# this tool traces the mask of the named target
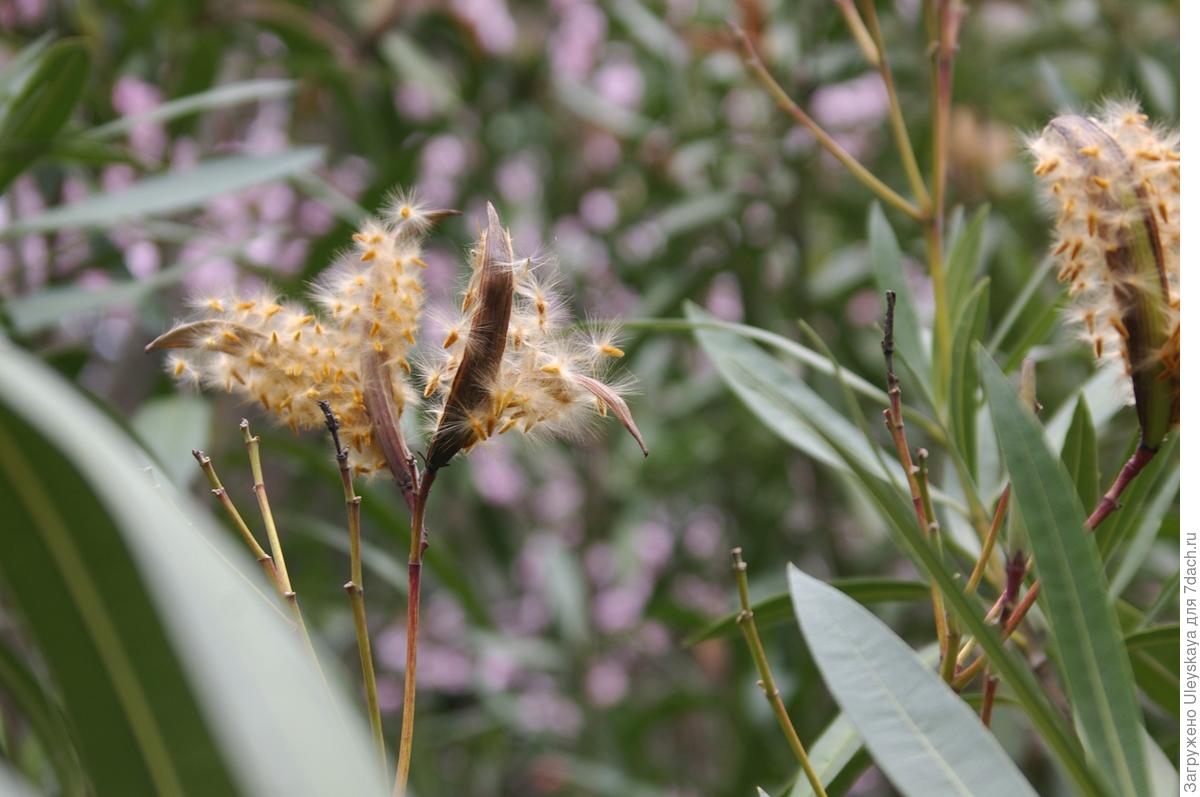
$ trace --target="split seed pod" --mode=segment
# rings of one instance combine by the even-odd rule
[[[476,256],[481,258],[476,276],[477,284],[473,289],[477,298],[464,353],[455,375],[427,455],[428,469],[435,470],[447,465],[455,454],[474,440],[477,434],[469,422],[471,414],[492,400],[491,390],[505,351],[512,308],[514,283],[512,246],[510,238],[490,201],[487,206],[488,224]]]
[[[1099,359],[1117,348],[1130,379],[1141,430],[1141,446],[1155,450],[1178,417],[1179,388],[1178,373],[1179,321],[1178,289],[1179,189],[1179,153],[1174,135],[1151,129],[1134,106],[1112,105],[1102,120],[1069,114],[1055,118],[1030,146],[1039,161],[1033,173],[1044,180],[1061,215],[1058,223],[1059,239],[1052,252],[1062,260],[1059,277],[1079,303],[1078,315]]]

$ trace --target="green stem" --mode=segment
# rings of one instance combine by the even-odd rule
[[[819,797],[827,797],[826,791],[811,764],[805,749],[786,710],[772,674],[756,625],[750,603],[746,563],[741,559],[741,548],[734,548],[731,553],[738,589],[741,610],[736,621],[749,647],[760,677],[759,683],[791,748],[802,768],[815,794]]]
[[[280,586],[278,574],[271,556],[264,551],[229,496],[227,491],[221,482],[209,457],[197,449],[193,449],[193,454],[211,485],[211,492],[218,500],[246,543],[273,587],[283,596],[283,592]]]
[[[772,97],[780,108],[789,114],[798,123],[807,129],[822,146],[865,186],[872,191],[881,199],[918,221],[922,221],[925,216],[918,207],[894,191],[843,148],[793,101],[766,68],[752,44],[741,29],[734,26],[733,31],[741,46],[746,65]]]
[[[346,508],[349,542],[351,578],[343,587],[350,599],[367,706],[369,724],[382,768],[386,775],[387,763],[376,677],[373,662],[365,605],[361,553],[361,498],[355,494],[353,478],[349,464],[349,452],[341,446],[339,435],[340,425],[327,400],[318,402],[326,418],[326,425],[332,437],[341,480]]]
[[[889,101],[889,115],[892,128],[905,172],[918,205],[928,213],[931,207],[931,201],[918,165],[896,90],[894,80],[886,54],[886,49],[876,11],[874,0],[866,0],[864,7],[866,26],[874,43],[877,56],[876,66],[885,85]]]
[[[254,483],[253,490],[256,496],[266,530],[275,564],[279,590],[287,602],[298,632],[317,669],[321,673],[321,668],[309,633],[300,609],[297,596],[292,587],[287,570],[282,547],[264,483],[259,446],[260,438],[251,434],[247,419],[242,419],[239,425],[248,454]]]

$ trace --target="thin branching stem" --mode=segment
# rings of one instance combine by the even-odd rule
[[[339,435],[340,425],[327,400],[319,402],[326,419],[326,424],[331,436],[340,473],[346,507],[349,542],[351,578],[343,586],[350,599],[367,706],[369,724],[382,768],[386,771],[387,763],[377,685],[366,615],[361,556],[361,497],[355,494],[348,450],[342,447]]]
[[[1011,492],[1011,481],[1005,487],[1000,496],[987,534],[985,538],[978,558],[964,590],[968,595],[973,593],[977,588],[985,573],[1005,518]]]
[[[1083,527],[1089,532],[1094,531],[1100,523],[1119,507],[1119,496],[1154,457],[1156,450],[1139,447],[1122,468],[1111,487],[1100,500]],[[1041,581],[1037,579],[1008,615],[1003,614],[1006,602],[1011,605],[1012,597],[1007,588],[989,611],[987,619],[1002,618],[1001,638],[1006,639],[1013,635],[1028,612],[1037,600],[1041,590]],[[961,670],[954,680],[954,687],[960,688],[968,683],[984,665],[985,658],[981,656]],[[974,640],[970,640],[957,657],[961,663],[974,647]],[[1024,563],[1026,569],[1032,565],[1034,557],[1030,556]]]
[[[747,566],[741,555],[741,548],[734,548],[731,553],[738,590],[741,611],[737,618],[737,624],[745,639],[759,674],[759,685],[762,689],[792,750],[801,766],[815,794],[821,797],[826,797],[825,789],[811,764],[805,749],[786,710],[772,673],[758,632],[750,602],[747,572]]]
[[[886,48],[882,35],[874,0],[867,0],[863,3],[865,24],[875,48],[877,59],[874,63],[884,83],[889,98],[889,116],[893,132],[904,169],[917,203],[928,215],[931,211],[931,200],[919,167],[904,118],[886,52]]]
[[[959,0],[925,0],[925,14],[929,41],[931,80],[931,103],[933,119],[931,194],[931,211],[924,220],[928,267],[935,297],[935,355],[943,380],[949,375],[951,339],[949,298],[947,294],[944,254],[944,227],[949,125],[952,97],[953,60],[957,47],[958,33],[963,11]]]
[[[766,67],[744,31],[735,25],[730,25],[740,45],[746,65],[775,101],[778,106],[792,117],[797,123],[806,128],[821,145],[865,186],[876,194],[879,198],[918,221],[925,219],[922,210],[888,186],[840,145],[801,108],[796,104],[774,78]]]
[[[248,419],[242,419],[239,425],[247,451],[254,482],[253,486],[269,541],[276,570],[279,590],[287,602],[299,634],[318,669],[320,665],[300,608],[297,595],[292,587],[287,570],[281,543],[269,501],[264,481],[259,447],[261,438],[251,434]]]
[[[906,475],[915,515],[925,537],[932,540],[935,535],[936,522],[929,496],[927,476],[923,495],[919,477],[920,472],[913,460],[904,425],[900,381],[896,373],[894,364],[895,342],[894,338],[896,293],[889,289],[885,294],[886,305],[881,346],[885,362],[887,390],[891,406],[883,411],[884,422],[894,442],[899,460]],[[945,659],[948,654],[948,631],[943,598],[937,585],[930,585],[931,599],[941,658]],[[940,546],[940,538],[936,542]]]
[[[215,470],[210,458],[201,450],[193,448],[192,453],[210,483],[211,491],[235,526],[273,587],[282,595],[278,575],[271,556],[265,552],[232,501]]]

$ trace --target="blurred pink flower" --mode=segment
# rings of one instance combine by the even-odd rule
[[[611,192],[604,189],[594,188],[585,193],[580,202],[580,215],[584,222],[594,230],[604,231],[614,228],[619,218],[619,208],[616,201]]]
[[[524,473],[511,456],[511,451],[503,440],[497,444],[480,448],[469,458],[472,480],[478,494],[484,501],[499,506],[511,506],[520,503],[526,491],[527,485]]]
[[[473,666],[471,660],[466,654],[443,645],[425,643],[419,647],[420,654],[417,666],[418,679],[423,689],[452,693],[460,693],[468,690],[472,682]]]
[[[517,701],[517,719],[526,731],[537,733],[546,733],[569,738],[575,736],[580,730],[583,718],[579,707],[557,692],[547,688],[540,688],[521,695]]]
[[[705,304],[708,310],[719,319],[729,322],[741,322],[744,312],[740,288],[735,276],[727,272],[722,272],[715,276],[712,282]]]
[[[714,508],[701,508],[693,512],[688,518],[683,537],[683,546],[696,560],[709,561],[714,557],[724,537],[722,517]]]
[[[530,203],[539,197],[541,192],[541,173],[537,160],[532,153],[525,152],[506,160],[496,169],[495,178],[497,189],[506,201],[515,204]]]
[[[123,252],[126,267],[130,274],[136,278],[145,278],[158,271],[161,264],[161,256],[158,246],[149,240],[139,240],[126,247]]]
[[[560,19],[558,25],[548,38],[547,45],[554,74],[569,80],[582,81],[594,65],[599,48],[607,34],[607,20],[603,12],[588,0],[561,0],[555,4],[560,8]]]
[[[615,553],[611,544],[603,541],[594,543],[588,547],[584,554],[583,560],[585,569],[592,583],[598,586],[606,586],[613,582],[617,571]]]
[[[639,526],[635,531],[633,544],[639,560],[648,569],[653,572],[657,572],[669,562],[674,548],[674,538],[670,528],[666,523],[655,521],[647,521]]]
[[[605,172],[613,168],[620,161],[621,151],[620,142],[610,133],[599,131],[593,131],[588,134],[583,145],[583,160],[591,170],[598,172]]]
[[[114,109],[124,116],[136,115],[152,110],[162,102],[162,92],[158,87],[135,76],[126,75],[117,79],[113,87],[112,102]],[[168,145],[166,130],[160,122],[144,121],[136,124],[129,130],[129,141],[132,149],[141,159],[155,161],[161,159]]]
[[[514,46],[517,36],[517,26],[504,0],[451,0],[451,8],[454,14],[472,30],[481,47],[486,51],[493,54],[501,54],[509,52]]]
[[[488,646],[483,652],[478,664],[478,676],[483,688],[493,692],[501,692],[509,689],[520,671],[520,665],[514,656],[508,651]]]
[[[605,63],[598,68],[593,78],[594,87],[600,96],[617,106],[629,110],[636,109],[641,103],[644,92],[644,81],[640,70],[635,63],[624,59],[614,59]]]
[[[610,659],[606,659],[593,663],[588,669],[585,680],[585,688],[589,698],[594,705],[603,708],[610,707],[618,703],[629,693],[629,676],[622,665]]]
[[[834,84],[821,86],[811,95],[810,104],[813,117],[822,125],[828,128],[848,129],[874,126],[882,120],[887,113],[888,103],[886,88],[880,76],[874,71],[859,77]]]
[[[649,595],[649,587],[641,581],[632,585],[620,586],[600,591],[595,597],[592,606],[592,616],[599,630],[609,633],[628,630],[636,626]]]

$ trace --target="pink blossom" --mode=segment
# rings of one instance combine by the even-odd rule
[[[620,702],[627,694],[629,690],[629,677],[624,667],[612,660],[601,660],[591,665],[586,674],[585,686],[588,696],[592,703],[601,708],[607,708]]]

